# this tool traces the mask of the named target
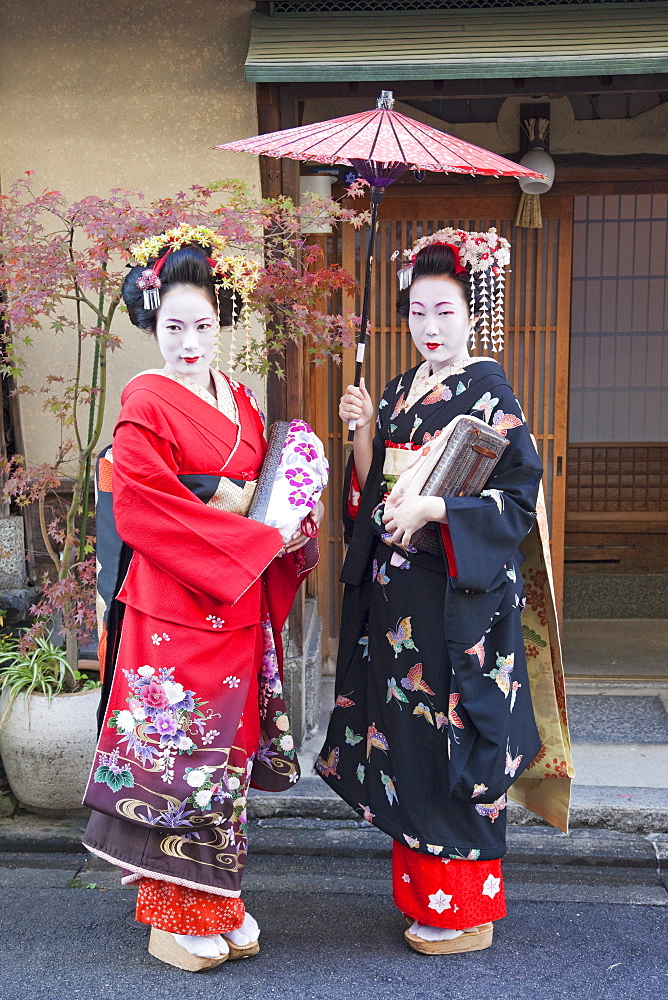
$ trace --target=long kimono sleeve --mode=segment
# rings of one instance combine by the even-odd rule
[[[354,466],[354,457],[352,453],[349,458],[344,479],[343,504],[344,541],[350,548],[344,564],[341,582],[358,584],[362,577],[371,549],[377,541],[378,534],[372,521],[372,512],[380,501],[384,491],[383,469],[385,454],[385,444],[389,419],[389,401],[395,393],[397,378],[389,383],[385,388],[379,405],[375,432],[372,444],[372,458],[365,484],[358,502],[356,515],[351,517],[350,498],[354,490],[355,480],[353,476]]]
[[[114,515],[119,535],[133,550],[169,577],[224,604],[233,605],[262,573],[284,546],[278,529],[208,506],[178,480],[178,446],[156,415],[157,431],[132,420],[124,419],[122,414],[115,434],[113,447],[114,463],[113,470]]]
[[[508,386],[495,386],[493,399],[482,398],[472,411],[476,416],[478,411],[489,412],[488,420],[492,426],[506,434],[510,441],[480,497],[445,497],[450,537],[456,564],[456,577],[452,582],[456,589],[484,592],[493,588],[521,542],[534,525],[537,496],[542,468],[519,404]]]

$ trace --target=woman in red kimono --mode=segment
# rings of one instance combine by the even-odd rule
[[[134,325],[154,333],[166,365],[138,375],[125,387],[111,455],[107,452],[100,468],[101,504],[106,471],[112,470],[113,516],[122,544],[118,577],[109,611],[102,729],[85,801],[94,810],[83,841],[90,851],[123,868],[123,882],[138,884],[137,919],[153,927],[148,951],[165,962],[194,971],[258,952],[259,928],[239,897],[246,852],[246,798],[248,785],[278,791],[298,779],[299,770],[281,691],[281,630],[299,583],[317,560],[317,542],[301,530],[286,544],[278,530],[246,517],[265,451],[262,416],[251,391],[212,367],[221,312],[230,304],[222,256],[214,233],[209,248],[192,243],[192,230],[183,227],[166,235],[152,259],[135,250],[141,265],[129,271],[122,293]],[[113,530],[104,533],[98,518],[100,582],[107,573],[103,549],[113,543]],[[321,504],[312,513],[316,525],[321,516]],[[305,466],[312,457],[304,447]]]

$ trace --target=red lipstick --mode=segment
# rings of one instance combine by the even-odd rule
[[[438,349],[441,345],[437,343],[426,343],[425,347],[426,346],[428,350],[432,351]]]
[[[197,357],[191,357],[183,358],[184,362],[188,364],[193,364],[199,360],[200,360],[199,356]]]

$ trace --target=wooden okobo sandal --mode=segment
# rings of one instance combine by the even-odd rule
[[[165,963],[189,972],[201,972],[219,965],[233,957],[231,944],[229,954],[221,955],[217,958],[208,958],[194,955],[178,944],[172,933],[151,926],[151,932],[148,947],[149,954]]]
[[[229,960],[235,960],[249,958],[259,953],[260,950],[259,939],[248,943],[247,945],[241,946],[234,945],[229,939],[225,938],[229,948]]]
[[[433,955],[453,954],[484,950],[491,946],[493,935],[493,923],[491,922],[465,931],[455,939],[438,941],[428,941],[406,930],[404,935],[407,942],[412,949],[420,954]]]

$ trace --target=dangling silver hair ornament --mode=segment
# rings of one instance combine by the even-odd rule
[[[503,349],[504,323],[504,300],[505,270],[502,268],[493,268],[492,273],[495,279],[495,291],[493,303],[492,334],[492,350],[497,353]]]
[[[481,333],[481,346],[487,348],[491,345],[493,353],[503,351],[505,270],[510,261],[510,243],[493,228],[485,232],[471,232],[446,228],[418,240],[411,249],[404,250],[403,255],[408,260],[398,273],[400,291],[408,288],[412,282],[415,259],[419,252],[429,245],[447,245],[453,250],[455,257],[455,270],[457,274],[468,273],[470,282],[470,313],[472,321],[471,347],[476,348],[475,317],[479,317],[478,325]],[[478,291],[476,289],[476,275],[480,275]]]
[[[138,289],[143,292],[143,301],[144,309],[148,311],[158,309],[160,304],[160,289],[162,286],[162,281],[152,268],[147,268],[141,274],[136,283]]]
[[[496,354],[495,331],[495,305],[496,285],[495,280],[494,267],[491,267],[487,273],[489,290],[490,312],[490,332],[492,352]]]
[[[406,265],[399,269],[398,274],[399,290],[402,291],[410,287],[412,282],[413,268],[413,263]]]
[[[233,291],[231,296],[232,312],[232,321],[230,339],[230,344],[228,362],[230,369],[234,368],[236,364],[237,345],[236,344],[236,332],[238,321],[237,305],[235,292]]]
[[[486,284],[487,272],[483,271],[480,274],[480,305],[479,309],[481,320],[481,347],[488,348],[490,344],[489,309],[488,294]],[[473,281],[473,273],[471,277]]]
[[[471,326],[471,335],[469,349],[476,349],[477,346],[476,317],[478,311],[476,299],[476,283],[471,273],[470,280],[470,290],[469,311]]]

